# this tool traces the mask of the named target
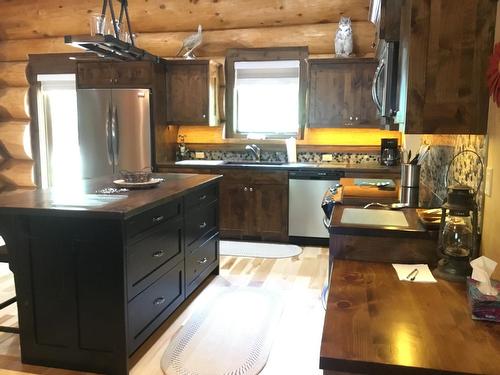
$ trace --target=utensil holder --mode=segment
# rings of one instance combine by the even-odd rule
[[[401,164],[401,187],[409,187],[418,188],[420,179],[420,172],[421,166],[416,164]]]
[[[408,207],[418,207],[419,205],[419,188],[417,187],[401,187],[400,190],[399,197],[400,203],[404,204]]]

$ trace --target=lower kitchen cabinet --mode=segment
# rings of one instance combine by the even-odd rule
[[[286,172],[276,171],[267,173],[258,171],[252,172],[244,170],[238,171],[232,170],[225,173],[220,186],[220,228],[221,238],[244,239],[259,239],[269,241],[288,241],[288,181]]]
[[[288,242],[288,172],[284,170],[263,171],[258,169],[220,168],[187,168],[176,167],[172,168],[160,168],[160,172],[178,173],[215,174],[224,175],[219,187],[219,227],[221,239],[249,239],[284,242]]]

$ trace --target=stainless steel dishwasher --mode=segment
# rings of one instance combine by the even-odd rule
[[[315,243],[324,244],[329,237],[329,234],[323,223],[324,213],[321,207],[322,200],[325,193],[330,187],[334,187],[344,175],[344,171],[333,171],[297,170],[299,171],[289,171],[289,242],[317,244]]]

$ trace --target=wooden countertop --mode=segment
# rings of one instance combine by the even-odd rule
[[[436,283],[420,283],[400,282],[390,264],[336,260],[331,281],[323,332],[320,356],[320,368],[327,370],[375,374],[424,374],[467,373],[500,374],[500,324],[472,320],[468,305],[465,284],[440,280]]]
[[[96,216],[103,217],[114,217],[124,219],[177,198],[190,191],[219,179],[220,175],[170,173],[166,174],[154,174],[155,178],[162,178],[166,180],[153,188],[132,190],[108,195],[99,194],[100,189],[112,187],[118,188],[112,181],[118,178],[111,176],[88,180],[84,180],[75,186],[64,189],[41,189],[29,191],[18,191],[0,195],[0,214],[4,213],[57,215],[57,216],[80,217]]]

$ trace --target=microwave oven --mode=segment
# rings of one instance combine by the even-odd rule
[[[372,94],[373,100],[377,108],[381,121],[381,125],[392,125],[398,110],[398,97],[397,93],[398,87],[398,70],[399,46],[399,42],[390,42],[381,40],[377,55],[378,55],[379,64],[377,68],[373,79]]]

